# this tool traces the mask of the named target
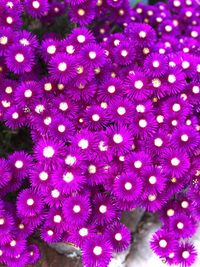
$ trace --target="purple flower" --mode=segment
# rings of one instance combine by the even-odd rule
[[[46,0],[25,0],[24,3],[26,10],[31,16],[35,18],[39,18],[47,13],[48,9],[48,1]]]
[[[176,264],[180,264],[185,267],[188,267],[193,265],[196,259],[197,253],[195,248],[193,244],[186,242],[185,243],[181,243],[177,249],[176,250]]]

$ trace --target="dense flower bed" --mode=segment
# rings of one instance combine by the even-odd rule
[[[154,252],[167,263],[185,267],[193,265],[197,254],[195,248],[189,240],[195,232],[200,218],[200,189],[199,182],[200,168],[199,151],[200,137],[199,133],[200,73],[200,7],[196,1],[188,0],[171,0],[166,4],[160,2],[153,6],[139,4],[132,9],[127,0],[69,0],[63,1],[31,0],[0,0],[0,119],[7,127],[14,130],[23,127],[28,128],[34,145],[32,153],[17,151],[0,160],[0,262],[12,267],[18,267],[36,263],[40,256],[38,246],[30,243],[30,236],[39,233],[41,239],[48,243],[69,242],[82,249],[82,259],[85,267],[107,267],[114,252],[121,252],[131,244],[131,233],[120,221],[122,211],[141,207],[150,212],[158,212],[163,227],[152,238],[150,245]]]

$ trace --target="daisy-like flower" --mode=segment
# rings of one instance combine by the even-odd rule
[[[58,40],[50,38],[43,40],[42,44],[41,45],[41,55],[45,61],[46,62],[48,62],[52,57],[58,53],[59,49],[59,44]]]
[[[29,176],[29,172],[31,167],[32,167],[32,157],[26,153],[22,151],[17,151],[19,152],[14,152],[13,154],[9,156],[8,161],[9,166],[13,176],[21,180]]]
[[[169,226],[170,231],[172,231],[177,238],[188,238],[192,237],[195,233],[197,229],[197,226],[195,222],[185,214],[180,214],[176,215],[171,218],[170,217]]]
[[[101,107],[92,105],[94,106],[89,106],[85,111],[83,117],[84,122],[83,123],[83,127],[85,127],[92,131],[99,131],[103,129],[106,125],[108,122],[108,116],[106,110]]]
[[[27,82],[22,82],[16,89],[14,93],[14,97],[16,102],[18,103],[19,107],[23,108],[30,107],[31,102],[32,102],[39,98],[39,94],[41,89],[38,83],[34,81],[25,81]]]
[[[7,161],[4,159],[0,159],[0,177],[1,175],[0,184],[0,188],[2,188],[6,186],[9,182],[11,178],[11,174],[12,175]]]
[[[15,105],[13,105],[6,109],[6,111],[4,115],[4,118],[6,126],[12,129],[16,129],[21,127],[25,125],[26,125],[25,113],[24,112],[21,108]],[[6,106],[8,103],[9,102],[6,102]],[[5,106],[5,101],[4,104]]]
[[[67,93],[70,98],[76,102],[81,100],[82,101],[86,103],[91,102],[91,100],[94,96],[96,92],[97,88],[97,86],[93,79],[91,81],[85,84],[86,83],[80,83],[76,85],[71,85],[71,86]]]
[[[145,23],[131,23],[127,26],[129,27],[126,27],[125,32],[127,35],[127,36],[131,37],[131,38],[135,44],[136,45],[142,47],[147,47],[152,44],[156,41],[156,34],[153,28],[149,25]],[[138,30],[139,28],[139,32]]]
[[[31,15],[31,16],[35,18],[39,18],[43,16],[48,12],[49,4],[48,5],[48,0],[25,0],[24,3],[27,13]]]
[[[126,41],[120,42],[120,43],[116,48],[115,47],[113,51],[114,61],[118,64],[124,66],[131,64],[134,60],[135,59],[136,51],[135,52],[134,47],[130,41],[129,39],[129,42],[124,42]]]
[[[31,71],[34,64],[34,54],[32,49],[28,46],[24,46],[20,44],[18,45],[14,44],[10,46],[6,53],[6,62],[8,69],[16,74],[22,74],[26,72],[30,72]]]
[[[185,76],[185,75],[183,71],[182,71],[178,68],[169,68],[169,69],[166,75],[164,85],[164,92],[165,90],[168,95],[177,95],[175,94],[182,92],[186,85]]]
[[[9,213],[5,211],[0,211],[0,228],[1,234],[5,234],[5,235],[10,232],[10,231],[14,229],[14,221],[13,216]]]
[[[148,81],[144,73],[137,71],[132,71],[127,78],[126,87],[126,93],[129,99],[130,98],[132,100],[144,100],[148,98],[152,93],[152,92],[148,87]]]
[[[39,44],[38,43],[37,37],[30,32],[25,30],[23,30],[16,33],[16,38],[18,39],[18,43],[24,46],[29,46],[34,49],[38,48]]]
[[[106,230],[106,234],[108,235],[109,242],[110,242],[113,248],[114,252],[118,253],[126,249],[127,249],[131,242],[131,235],[130,231],[127,227],[120,223],[115,223],[115,224],[111,226]]]
[[[62,191],[58,190],[59,189],[54,186],[50,185],[49,185],[47,189],[44,193],[44,202],[48,204],[51,208],[55,208],[54,207],[58,208],[62,207],[63,203],[64,199],[65,201],[66,196]]]
[[[131,129],[134,136],[138,138],[139,137],[143,138],[141,139],[145,139],[149,136],[153,136],[154,133],[155,135],[158,125],[156,119],[153,113],[150,113],[146,114],[142,112],[140,112],[134,117],[131,125]],[[141,109],[142,109],[143,112],[143,106]],[[140,110],[140,107],[139,108]]]
[[[151,167],[152,163],[152,160],[149,154],[148,154],[143,151],[139,151],[139,152],[130,153],[127,157],[125,161],[125,168],[129,171],[133,173],[136,173],[141,175],[142,170],[147,167]]]
[[[66,219],[68,225],[70,226],[70,225],[73,221],[73,225],[82,226],[88,219],[91,212],[90,208],[90,204],[89,200],[87,196],[77,195],[73,195],[75,196],[69,197],[67,198],[63,204],[63,212]]]
[[[0,56],[4,56],[5,55],[7,50],[11,44],[13,44],[15,32],[14,34],[13,30],[9,27],[2,27],[0,31]]]
[[[129,124],[131,123],[134,112],[133,111],[133,103],[130,101],[126,99],[116,98],[116,100],[112,101],[108,106],[108,116],[111,121],[113,121],[117,123]]]
[[[100,45],[93,43],[95,44],[91,43],[84,46],[83,47],[80,51],[80,54],[82,61],[88,64],[92,67],[94,68],[101,67],[106,63],[106,58],[104,50],[102,49]]]
[[[150,245],[152,249],[155,253],[161,257],[163,257],[167,256],[178,247],[178,243],[174,236],[162,229],[160,230],[158,230],[152,237],[151,242],[150,240]]]
[[[47,224],[46,224],[47,226],[44,231],[44,237],[49,238],[50,238],[50,240],[55,237],[53,231],[53,234],[49,234],[48,230],[55,230],[55,232],[62,234],[66,228],[67,222],[67,221],[64,216],[63,212],[61,208],[55,208],[55,205],[54,207],[50,209],[46,216],[46,220]],[[70,220],[69,225],[71,222]],[[47,241],[48,243],[48,240]]]
[[[49,130],[51,133],[52,138],[58,138],[63,141],[66,142],[66,141],[70,141],[75,133],[75,129],[73,123],[67,119],[62,115],[58,115],[54,121],[50,124]]]
[[[125,153],[130,151],[133,144],[133,137],[132,133],[125,125],[117,124],[113,126],[107,128],[106,133],[107,138],[108,136],[108,146],[112,152],[116,155],[122,155]]]
[[[81,25],[82,26],[86,25],[90,23],[91,23],[95,16],[95,6],[96,4],[90,0],[78,0],[78,2],[82,1],[81,2],[80,4],[76,3],[78,4],[72,6],[69,12],[69,17],[70,15],[71,21],[72,21]],[[70,2],[71,4],[71,1]]]
[[[199,134],[198,133],[193,127],[189,126],[182,126],[184,127],[180,127],[174,131],[171,137],[171,142],[175,148],[182,150],[186,152],[190,152],[192,153],[199,144],[200,140]]]
[[[117,217],[116,210],[117,207],[115,206],[114,202],[110,197],[105,195],[106,194],[98,194],[98,195],[94,197],[93,203],[94,207],[93,210],[92,219],[96,225],[106,225],[113,222],[116,217]]]
[[[197,256],[197,252],[193,244],[192,244],[188,242],[184,242],[186,243],[181,243],[177,248],[175,252],[176,254],[176,259],[175,263],[180,265],[184,267],[188,267],[193,265],[195,261]]]
[[[48,190],[49,186],[50,185],[52,180],[51,177],[51,173],[48,169],[48,167],[43,164],[40,163],[36,165],[31,169],[29,176],[30,176],[31,187],[35,188],[41,192],[45,192]]]
[[[19,235],[17,235],[13,237],[11,241],[4,246],[5,255],[9,257],[16,257],[21,253],[23,252],[26,247],[26,240],[21,238]]]
[[[51,77],[53,80],[64,84],[68,83],[71,79],[75,77],[76,73],[76,69],[77,65],[75,58],[70,55],[68,55],[64,53],[57,53],[56,55],[51,58],[49,65],[49,70]]]
[[[29,264],[28,259],[29,261],[29,256],[27,251],[26,249],[17,255],[13,257],[6,257],[6,260],[5,261],[8,266],[13,267],[23,267],[28,264]]]
[[[36,159],[40,162],[45,162],[50,165],[49,166],[49,167],[56,168],[56,166],[59,166],[62,160],[61,158],[65,153],[65,148],[64,143],[56,139],[54,140],[48,139],[44,140],[40,139],[38,143],[36,145],[34,150],[35,156]]]
[[[144,65],[145,72],[149,75],[153,77],[159,77],[165,74],[167,74],[166,73],[168,69],[168,59],[165,55],[157,53],[151,53],[150,56],[149,54],[145,60]]]
[[[30,236],[34,231],[34,226],[28,223],[23,222],[23,219],[17,218],[16,217],[15,223],[15,227],[14,231],[16,231],[22,238],[26,238]]]
[[[83,46],[90,43],[94,43],[95,41],[94,37],[91,31],[90,32],[87,28],[81,27],[77,28],[75,28],[68,37],[71,40],[75,47],[77,47],[79,49]]]
[[[169,220],[180,213],[179,205],[178,204],[177,200],[173,199],[172,199],[168,201],[167,202],[162,208],[163,209],[159,211],[159,216],[160,220],[164,223],[168,222]]]
[[[55,187],[56,188],[61,192],[62,192],[68,195],[81,190],[85,181],[80,169],[76,168],[72,168],[68,167],[69,168],[60,168],[59,170],[55,170],[52,176],[52,182]]]
[[[39,216],[42,211],[44,205],[43,200],[41,194],[37,193],[38,192],[31,190],[33,189],[25,189],[19,193],[17,200],[17,211],[20,217],[33,217],[37,215]]]
[[[106,82],[101,85],[98,91],[98,99],[101,101],[105,101],[105,103],[109,103],[112,99],[113,101],[124,95],[123,88],[123,83],[121,79],[117,78],[109,78]]]
[[[177,150],[170,149],[166,149],[163,153],[161,160],[161,163],[165,174],[168,175],[172,175],[173,178],[174,176],[178,178],[182,177],[188,171],[190,167],[190,160],[188,156],[189,155],[185,153],[176,149]]]
[[[30,244],[29,246],[28,244],[27,250],[29,255],[28,262],[30,265],[34,265],[40,258],[40,250],[38,246],[39,245],[34,244]]]
[[[48,243],[56,243],[60,241],[62,236],[62,234],[54,229],[53,227],[46,224],[45,224],[41,227],[40,231],[40,235],[41,239]],[[55,217],[55,220],[59,218],[57,214],[57,217]]]
[[[161,168],[155,167],[147,167],[142,170],[142,175],[141,179],[143,183],[144,191],[146,193],[155,194],[158,192],[163,192],[163,191],[165,188],[166,184],[166,180],[167,180],[163,173]]]
[[[88,267],[95,267],[93,266],[100,267],[107,267],[111,259],[112,248],[108,241],[102,236],[100,235],[94,235],[89,239],[84,242],[83,247],[83,264]]]
[[[76,228],[76,230],[71,231],[69,236],[68,240],[74,244],[79,247],[82,247],[86,240],[90,239],[91,236],[94,235],[95,231],[95,229],[89,225],[86,224],[86,225]]]
[[[115,178],[113,188],[113,192],[115,196],[123,201],[123,200],[128,201],[136,201],[137,197],[138,199],[142,192],[142,180],[132,172],[129,172],[125,174],[122,174],[118,177]]]

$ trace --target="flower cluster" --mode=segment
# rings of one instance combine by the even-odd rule
[[[170,265],[174,264],[186,267],[193,265],[197,254],[194,245],[187,240],[195,233],[200,217],[200,153],[199,149],[200,141],[199,109],[200,99],[200,56],[199,51],[200,35],[200,8],[195,0],[170,0],[168,4],[161,3],[151,6],[139,4],[132,9],[127,0],[69,0],[63,1],[31,0],[0,0],[0,119],[9,128],[14,130],[23,127],[29,130],[34,145],[32,154],[22,151],[16,151],[0,161],[0,262],[11,267],[20,267],[37,262],[40,256],[38,246],[29,242],[31,234],[38,232],[42,240],[48,243],[67,242],[81,248],[83,264],[87,267],[107,267],[114,252],[118,253],[129,247],[131,240],[131,233],[120,221],[122,212],[140,207],[150,212],[158,212],[163,227],[155,233],[150,243],[152,250]],[[54,27],[61,20],[71,28],[69,35],[64,27],[64,33],[53,31]]]

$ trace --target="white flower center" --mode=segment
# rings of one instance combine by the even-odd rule
[[[55,151],[52,146],[48,146],[44,148],[43,151],[43,156],[46,158],[52,158],[54,156],[55,152]]]
[[[172,109],[175,113],[176,112],[180,111],[181,107],[180,104],[176,103],[174,105],[173,103]]]
[[[59,215],[55,215],[53,219],[55,223],[60,223],[62,221],[62,217]]]
[[[0,38],[0,44],[2,45],[6,45],[8,42],[8,38],[5,36],[4,36]]]
[[[86,39],[84,35],[78,35],[77,37],[77,41],[80,43],[84,43]]]
[[[10,243],[10,245],[11,247],[15,247],[17,243],[15,240],[12,240]]]
[[[41,6],[40,5],[39,1],[33,1],[32,4],[33,8],[37,9]]]
[[[40,173],[39,176],[40,180],[45,181],[48,179],[48,173],[44,171]]]
[[[169,209],[168,211],[167,209],[167,216],[170,217],[174,216],[175,212],[173,209]]]
[[[67,64],[65,62],[61,62],[60,64],[59,62],[58,69],[59,71],[63,72],[67,70]]]
[[[177,126],[178,122],[177,120],[173,120],[171,123],[173,126]]]
[[[107,207],[105,205],[101,205],[99,208],[99,212],[103,214],[107,212]]]
[[[152,83],[153,87],[157,88],[161,86],[161,82],[160,79],[156,78],[152,80]]]
[[[100,120],[100,116],[97,114],[93,114],[92,116],[92,120],[96,122]]]
[[[53,55],[51,54],[55,54],[56,50],[56,46],[54,45],[50,45],[49,47],[48,45],[47,52],[47,53]]]
[[[35,108],[35,112],[39,114],[43,112],[45,109],[45,107],[41,104],[37,105]]]
[[[97,55],[95,51],[90,51],[89,54],[89,58],[93,60],[94,59],[95,59]]]
[[[27,205],[29,206],[33,206],[34,202],[35,201],[31,198],[27,200]]]
[[[116,89],[114,85],[110,85],[107,90],[108,90],[109,93],[113,93],[117,90]]]
[[[125,108],[120,106],[119,108],[118,106],[117,113],[122,116],[123,115],[126,113],[126,109]]]
[[[184,224],[182,222],[178,222],[177,227],[178,229],[182,230],[184,228]]]
[[[73,207],[73,211],[76,213],[78,213],[82,210],[81,209],[80,205],[76,205]]]
[[[159,241],[159,246],[162,248],[166,248],[167,246],[167,241],[163,239]]]
[[[145,111],[145,106],[141,104],[140,104],[136,106],[136,111],[140,113],[144,113]]]
[[[18,63],[22,63],[25,59],[24,55],[20,53],[18,53],[17,55],[16,53],[15,59]]]
[[[19,230],[20,228],[21,230],[25,228],[24,224],[20,223],[22,224],[19,224],[18,228],[19,226]]]
[[[68,183],[70,183],[72,180],[73,182],[74,176],[71,172],[67,172],[67,173],[63,175],[63,180]]]
[[[175,157],[176,158],[172,158],[171,160],[171,164],[174,166],[178,166],[180,164],[180,160],[179,159]]]
[[[155,60],[155,62],[154,60],[152,64],[154,68],[158,68],[160,65],[159,61],[157,60]]]
[[[106,146],[104,141],[100,141],[99,144],[99,146],[98,146],[101,152],[102,151],[107,151],[108,150],[108,146]]]
[[[30,44],[30,43],[27,39],[23,38],[19,40],[20,44],[21,44],[25,46],[31,45]]]
[[[5,222],[4,218],[0,218],[0,225],[3,225]]]
[[[11,86],[7,86],[5,89],[5,91],[7,94],[11,94],[13,91],[13,90]]]
[[[96,172],[96,166],[94,165],[90,165],[88,168],[88,172],[91,174],[95,174]]]
[[[135,161],[134,164],[135,168],[139,169],[140,168],[142,167],[142,162],[139,160]]]
[[[58,127],[58,131],[61,133],[64,133],[66,129],[67,128],[63,125],[59,125]]]
[[[122,240],[122,236],[121,233],[116,233],[115,236],[115,240],[120,241]]]
[[[18,159],[15,163],[15,167],[19,169],[21,169],[22,168],[24,164],[23,161],[19,160]]]
[[[161,147],[163,144],[163,142],[161,138],[156,138],[154,141],[154,145],[158,147]]]
[[[54,232],[52,230],[48,230],[47,233],[49,236],[53,236]]]
[[[166,25],[165,28],[166,31],[168,32],[172,31],[172,26],[170,25]]]
[[[68,108],[68,104],[65,102],[61,102],[59,105],[59,109],[63,111],[66,111]]]
[[[1,249],[0,251],[0,256],[4,255],[3,254],[3,251]]]
[[[175,0],[173,3],[173,4],[175,7],[179,7],[181,4],[181,2],[177,0]]]
[[[139,119],[139,125],[141,128],[145,128],[147,125],[147,121],[145,119],[141,119],[140,121]]]
[[[200,91],[200,90],[199,86],[193,86],[192,91],[194,94],[198,94]]]
[[[86,228],[81,228],[79,231],[79,235],[83,237],[87,236],[88,234],[88,229]]]
[[[66,47],[66,52],[69,54],[73,54],[75,50],[74,46],[72,45],[70,45]]]
[[[27,98],[30,98],[32,95],[32,91],[29,89],[28,89],[24,92],[24,96]]]
[[[150,176],[149,179],[149,183],[153,185],[156,184],[157,180],[155,176]]]
[[[83,149],[87,149],[89,145],[89,144],[88,140],[84,139],[82,139],[78,142],[78,146]]]
[[[55,189],[51,191],[51,196],[54,198],[58,198],[60,196],[60,192],[56,189]]]
[[[156,200],[156,195],[149,195],[148,198],[148,200],[152,202]]]
[[[127,57],[128,53],[127,50],[122,50],[121,53],[122,58],[123,57]]]
[[[12,24],[13,22],[13,18],[11,17],[7,17],[6,20],[8,24]]]
[[[187,142],[189,138],[190,137],[186,134],[182,134],[184,135],[181,135],[181,139],[183,142]]]
[[[132,188],[132,184],[130,182],[126,182],[124,186],[127,191],[131,190]]]
[[[184,251],[182,252],[182,256],[184,259],[188,259],[190,256],[190,255],[189,251]]]
[[[68,155],[65,160],[65,163],[68,165],[72,166],[76,161],[76,157],[74,156]]]
[[[114,134],[113,139],[113,141],[117,144],[119,144],[123,142],[123,136],[120,134]]]
[[[174,74],[170,74],[169,76],[168,74],[168,81],[169,83],[173,83],[176,82],[176,78]]]
[[[182,68],[185,69],[189,68],[190,67],[190,63],[187,61],[183,61],[182,64]]]
[[[140,80],[136,81],[135,81],[134,85],[136,89],[141,89],[143,86],[144,85],[142,81]]]
[[[141,38],[145,38],[146,36],[146,32],[144,31],[140,31],[139,34],[140,39]]]
[[[97,256],[101,255],[102,253],[102,248],[99,246],[95,246],[93,250],[93,253]]]
[[[181,205],[183,209],[184,208],[188,208],[189,204],[187,201],[182,201]]]

